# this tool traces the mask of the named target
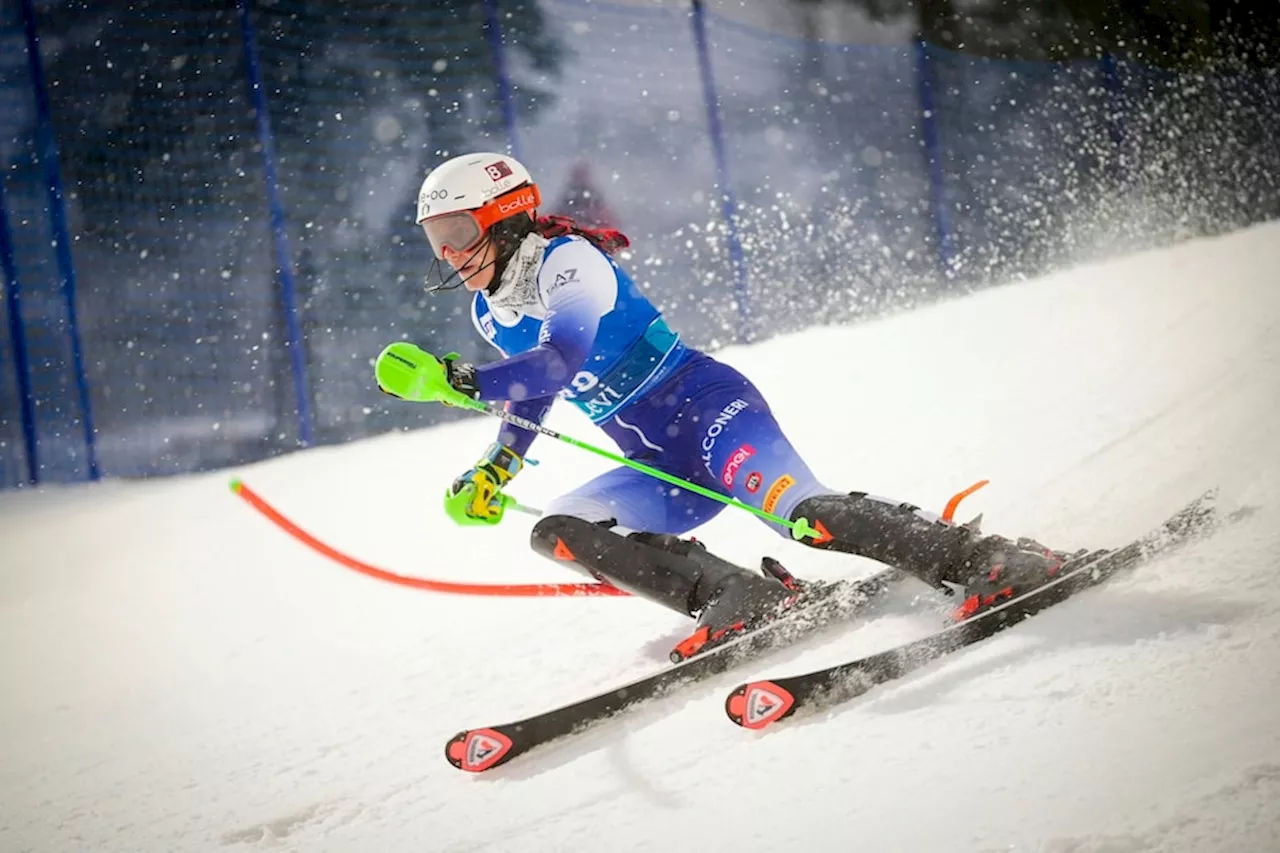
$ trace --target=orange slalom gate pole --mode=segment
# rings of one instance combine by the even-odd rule
[[[989,484],[990,480],[984,479],[977,482],[952,496],[947,503],[944,508],[941,518],[948,522],[953,522],[955,513],[958,508],[960,503],[975,492]]]
[[[406,576],[373,566],[341,552],[318,539],[294,523],[236,477],[230,484],[231,490],[275,525],[306,546],[353,571],[378,580],[411,588],[440,593],[481,596],[512,597],[616,597],[630,595],[624,591],[603,583],[484,584],[453,582]]]

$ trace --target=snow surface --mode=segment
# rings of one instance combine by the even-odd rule
[[[797,671],[925,633],[938,623],[931,593],[858,628],[760,662],[476,777],[445,763],[442,744],[459,728],[504,722],[653,668],[689,625],[635,599],[502,600],[441,596],[374,582],[304,550],[227,490],[232,472],[335,547],[401,572],[466,581],[564,581],[576,576],[526,550],[527,516],[488,531],[452,528],[438,506],[441,489],[488,444],[496,425],[483,419],[306,452],[218,474],[0,494],[0,851],[912,851],[1042,851],[1048,853],[1280,851],[1280,356],[1280,228],[1275,224],[1094,265],[848,328],[822,328],[721,354],[756,378],[775,405],[785,429],[830,484],[940,506],[951,493],[984,476],[994,482],[964,504],[964,516],[983,511],[987,529],[1067,547],[1113,545],[1141,532],[1204,488],[1218,484],[1230,505],[1259,507],[1251,519],[861,700],[755,734],[731,726],[720,709],[725,690],[747,677]],[[781,541],[750,517],[730,510],[698,532],[716,551],[749,565],[770,552],[801,573],[830,578],[868,573],[874,564]],[[544,438],[513,492],[535,507],[608,463]],[[565,406],[549,425],[585,440],[603,440]],[[814,394],[819,375],[844,396]]]

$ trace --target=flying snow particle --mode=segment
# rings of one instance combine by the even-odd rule
[[[384,115],[377,120],[374,129],[374,136],[377,141],[384,144],[389,144],[402,136],[402,127],[400,122],[394,116]]]

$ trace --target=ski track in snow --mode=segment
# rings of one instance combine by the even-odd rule
[[[499,600],[440,596],[379,584],[311,554],[248,510],[225,486],[234,472],[321,538],[374,564],[423,576],[492,582],[573,581],[577,577],[527,551],[528,519],[517,516],[495,530],[454,529],[440,511],[438,493],[491,439],[497,425],[481,419],[305,452],[217,474],[0,493],[0,851],[563,851],[853,850],[955,853],[1280,853],[1280,285],[1280,224],[1098,263],[851,327],[823,328],[720,354],[759,382],[792,438],[829,483],[939,507],[951,492],[985,476],[993,482],[961,507],[966,517],[983,512],[985,529],[1072,548],[1123,543],[1208,486],[1219,485],[1227,505],[1257,508],[1246,520],[863,698],[753,734],[729,725],[720,707],[726,690],[748,677],[802,671],[933,631],[942,601],[908,584],[874,618],[732,672],[475,778],[446,765],[442,745],[457,729],[512,720],[656,667],[689,624],[653,606],[627,599]],[[751,518],[728,511],[696,533],[715,551],[749,566],[770,552],[798,573],[830,578],[870,573],[873,563],[780,541]],[[512,491],[535,507],[607,464],[544,438]],[[811,398],[782,366],[799,356],[849,394]],[[548,425],[591,442],[607,442],[559,407]]]

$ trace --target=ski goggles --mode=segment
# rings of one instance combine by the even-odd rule
[[[493,224],[517,214],[536,209],[542,203],[537,184],[528,184],[497,197],[477,209],[451,212],[428,218],[422,221],[422,226],[437,258],[444,259],[444,249],[449,249],[456,253],[463,253],[475,247]]]

